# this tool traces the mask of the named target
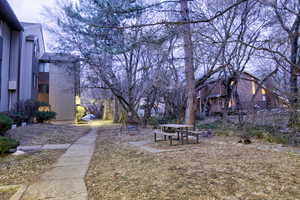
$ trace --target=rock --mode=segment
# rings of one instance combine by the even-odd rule
[[[9,153],[15,153],[17,150],[17,148],[11,148],[13,149],[9,149],[8,152]]]
[[[251,144],[252,143],[250,139],[245,139],[244,142],[244,144]]]
[[[23,151],[18,150],[11,155],[15,155],[14,156],[24,155],[26,153]]]
[[[246,144],[250,144],[253,142],[249,139],[241,139],[237,142],[239,143]]]
[[[280,132],[280,133],[284,134],[288,134],[292,133],[292,129],[291,131],[289,128],[283,128],[285,129],[281,129]]]

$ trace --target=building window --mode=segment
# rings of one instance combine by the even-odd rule
[[[8,95],[9,99],[8,104],[9,102],[8,108],[9,106],[9,110],[13,109],[14,104],[13,100],[16,93],[11,91],[9,91]]]
[[[32,79],[32,86],[33,88],[37,88],[38,86],[38,77],[35,72],[34,74],[33,72]]]
[[[262,101],[266,101],[266,90],[264,88],[261,90],[262,96]]]
[[[253,96],[254,95],[256,91],[256,86],[255,81],[251,81],[252,91]]]
[[[49,85],[47,84],[39,84],[39,93],[48,94],[49,94]]]
[[[232,97],[229,102],[229,108],[232,108],[234,105],[234,101]]]
[[[39,66],[39,72],[49,72],[49,64],[47,63],[41,63]]]

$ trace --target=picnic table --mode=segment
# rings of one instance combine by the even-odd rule
[[[156,143],[157,139],[157,135],[159,134],[164,136],[164,140],[168,139],[170,141],[170,145],[172,145],[172,141],[174,136],[177,136],[177,140],[181,140],[183,145],[184,141],[185,138],[187,142],[188,140],[188,130],[189,128],[193,128],[193,125],[185,124],[162,124],[163,125],[160,125],[161,129],[159,132],[157,131],[154,132],[154,140]],[[166,132],[166,129],[170,129],[168,128],[175,129],[175,133]]]

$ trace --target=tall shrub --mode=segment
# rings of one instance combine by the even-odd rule
[[[6,131],[10,129],[13,123],[13,120],[6,115],[2,114],[0,114],[0,135],[5,133]]]
[[[15,106],[14,110],[19,113],[23,116],[25,122],[33,122],[34,118],[36,117],[37,113],[38,112],[40,107],[45,106],[49,106],[49,104],[44,102],[36,101],[38,100],[30,99],[32,100],[19,101]]]

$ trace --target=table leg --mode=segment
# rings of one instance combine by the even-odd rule
[[[188,145],[188,132],[186,132],[186,142]]]
[[[169,136],[170,143],[170,147],[172,144],[172,136]]]

